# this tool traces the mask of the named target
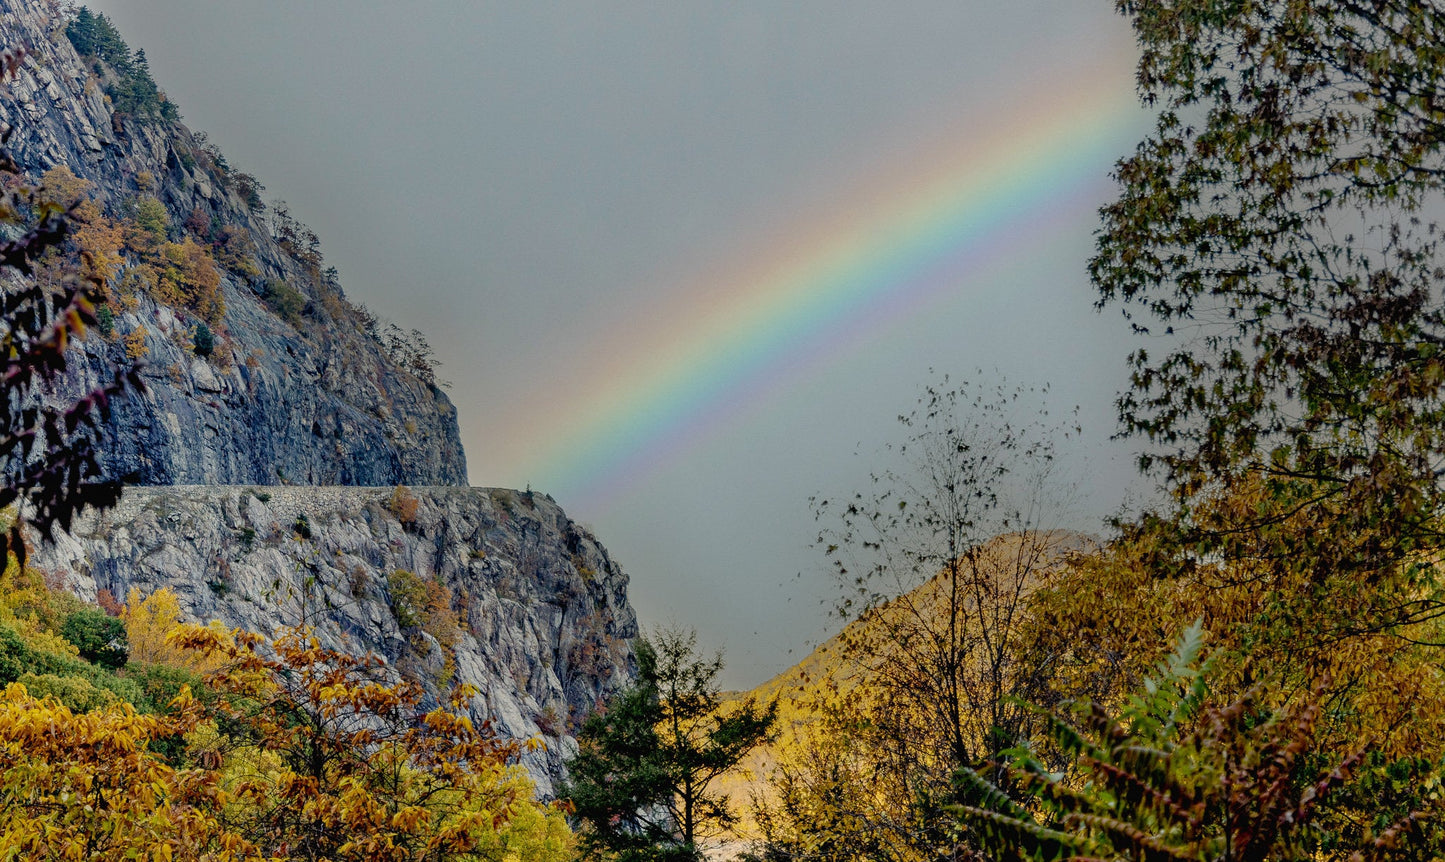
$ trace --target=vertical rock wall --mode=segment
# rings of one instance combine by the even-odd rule
[[[141,292],[116,309],[114,330],[108,338],[96,332],[77,348],[66,390],[70,395],[109,377],[108,368],[127,361],[126,336],[141,344],[149,393],[117,405],[102,460],[107,476],[138,484],[225,484],[246,483],[463,485],[468,479],[454,408],[443,392],[393,360],[363,326],[338,285],[326,282],[315,263],[277,239],[276,213],[250,208],[238,190],[235,175],[212,164],[203,140],[178,122],[115,115],[96,78],[67,40],[57,4],[41,0],[0,0],[0,47],[27,46],[29,54],[14,80],[0,88],[0,124],[12,130],[5,150],[34,178],[59,165],[92,183],[91,192],[112,217],[119,218],[141,195],[157,198],[168,211],[173,240],[182,238],[191,215],[245,232],[254,249],[255,276],[223,271],[224,319],[217,329],[224,348],[206,360],[195,355],[191,342],[198,320],[183,309],[165,307]],[[272,281],[283,281],[301,292],[306,306],[290,323],[269,309],[261,295]]]

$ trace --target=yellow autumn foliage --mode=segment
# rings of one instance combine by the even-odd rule
[[[0,698],[0,858],[33,860],[198,859],[225,862],[260,859],[245,841],[226,831],[217,819],[227,799],[214,773],[171,766],[150,750],[151,743],[187,730],[199,719],[198,706],[185,691],[170,716],[140,715],[126,703],[78,715],[54,700],[32,698],[22,684],[9,684]]]
[[[219,658],[209,658],[201,652],[180,648],[167,642],[167,637],[181,626],[181,615],[177,595],[168,588],[162,588],[143,598],[138,588],[131,587],[120,616],[125,625],[129,648],[129,660],[133,662],[164,665],[204,673],[218,669],[222,665]],[[213,622],[211,626],[223,643],[228,642],[229,636],[219,622]]]
[[[572,857],[572,838],[561,813],[534,800],[532,785],[515,761],[519,745],[497,737],[488,725],[474,726],[463,705],[475,693],[465,689],[454,692],[451,709],[419,710],[423,690],[413,683],[392,681],[378,658],[349,656],[324,648],[308,630],[290,628],[271,641],[238,630],[226,635],[213,628],[182,626],[168,636],[169,646],[198,651],[220,664],[207,678],[207,686],[220,695],[215,710],[216,724],[196,727],[186,741],[193,758],[213,764],[227,801],[224,821],[247,841],[276,857],[343,861],[515,859],[519,862],[559,862]]]

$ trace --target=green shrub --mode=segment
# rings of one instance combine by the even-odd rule
[[[299,327],[301,323],[301,314],[306,304],[305,297],[298,291],[283,280],[275,279],[268,279],[263,286],[262,297],[271,310],[294,327]]]
[[[0,684],[6,684],[17,681],[22,675],[33,670],[44,670],[37,659],[43,655],[30,648],[15,630],[8,625],[0,624]]]
[[[129,650],[123,622],[95,608],[82,608],[66,616],[60,634],[79,649],[81,658],[109,669],[119,668],[125,664]]]
[[[168,238],[169,226],[169,215],[163,204],[155,197],[144,195],[133,200],[130,205],[132,219],[136,227],[157,244],[165,242]]]
[[[215,341],[213,332],[205,322],[198,322],[195,328],[192,340],[193,344],[193,350],[196,355],[204,358],[212,355],[215,348]]]
[[[0,622],[0,685],[18,681],[27,674],[38,676],[52,675],[62,678],[79,678],[89,683],[94,688],[110,692],[118,699],[132,704],[142,710],[148,709],[149,705],[139,686],[132,680],[118,677],[114,674],[73,656],[49,652],[31,647],[13,627]]]
[[[119,699],[114,692],[96,686],[83,677],[61,676],[50,673],[40,674],[24,673],[16,680],[26,687],[29,694],[36,698],[51,697],[78,713],[87,712],[116,703]]]
[[[424,581],[415,574],[407,570],[397,569],[388,578],[390,606],[400,628],[411,628],[421,624],[426,610],[428,595]]]
[[[153,711],[163,713],[168,711],[169,705],[180,693],[182,686],[189,686],[194,697],[208,705],[216,700],[215,692],[205,685],[202,675],[188,669],[158,664],[137,663],[127,666],[125,679],[135,685],[141,693],[145,702]]]

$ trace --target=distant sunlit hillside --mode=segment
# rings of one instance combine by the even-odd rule
[[[740,841],[758,838],[753,812],[754,798],[769,798],[769,777],[818,724],[829,705],[864,697],[867,687],[889,654],[869,651],[867,664],[860,663],[854,644],[887,644],[887,637],[876,637],[879,629],[902,614],[930,617],[929,622],[941,622],[948,604],[946,571],[870,614],[854,620],[796,664],[750,691],[735,693],[728,702],[739,703],[751,698],[763,704],[775,700],[780,704],[776,739],[753,750],[742,762],[741,769],[723,776],[718,783],[742,818],[735,833]],[[1054,531],[1042,534],[998,536],[972,556],[976,572],[994,577],[1021,576],[1028,590],[1071,555],[1092,551],[1095,541],[1081,533]],[[1029,571],[1018,570],[1027,564]]]

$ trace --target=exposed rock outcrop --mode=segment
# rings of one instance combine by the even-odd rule
[[[383,655],[395,672],[422,683],[436,702],[457,682],[475,685],[474,718],[490,718],[505,736],[546,741],[523,760],[546,795],[559,774],[580,721],[606,694],[632,679],[637,622],[626,598],[627,578],[594,538],[541,493],[468,488],[455,410],[432,379],[425,355],[378,334],[375,319],[349,304],[308,230],[258,199],[255,180],[229,167],[217,149],[176,121],[116,113],[103,90],[106,66],[80,58],[66,35],[62,6],[49,0],[0,0],[0,47],[27,46],[18,75],[0,89],[0,126],[10,130],[6,150],[33,179],[60,165],[89,183],[89,194],[116,225],[160,203],[167,223],[152,231],[154,249],[195,243],[224,263],[219,289],[224,315],[208,312],[215,353],[200,349],[202,313],[148,284],[138,289],[117,272],[101,332],[72,347],[66,379],[53,397],[68,401],[102,382],[130,358],[143,357],[147,391],[114,403],[101,456],[105,476],[128,484],[118,508],[86,516],[54,544],[38,544],[31,560],[85,598],[171,588],[188,617],[271,634],[284,625],[306,621],[331,649]],[[417,487],[395,497],[398,482]]]
[[[279,626],[309,620],[327,646],[353,653],[375,652],[400,672],[426,685],[434,701],[454,683],[470,683],[480,691],[471,704],[475,719],[491,718],[502,734],[519,739],[541,737],[547,745],[524,759],[544,795],[574,747],[576,726],[606,693],[630,680],[634,670],[630,641],[638,627],[626,597],[627,578],[588,531],[573,522],[545,495],[496,489],[420,488],[396,496],[392,487],[181,487],[127,489],[117,509],[84,518],[69,535],[37,552],[34,565],[63,577],[75,593],[93,599],[101,588],[123,599],[132,587],[145,596],[164,586],[176,592],[186,615],[269,634]],[[443,607],[427,608],[418,588],[443,597]]]
[[[110,338],[92,337],[80,345],[67,386],[72,394],[108,375],[106,369],[127,360],[126,336],[133,336],[132,352],[143,353],[150,393],[117,404],[101,463],[108,477],[140,484],[272,483],[386,485],[463,485],[468,478],[454,408],[443,392],[391,357],[365,328],[335,282],[322,274],[320,254],[275,212],[246,201],[241,177],[203,139],[178,122],[114,114],[98,81],[67,39],[57,5],[43,0],[0,0],[0,47],[26,45],[29,53],[14,79],[0,90],[0,125],[13,129],[5,150],[34,177],[61,164],[92,184],[91,193],[107,212],[118,216],[143,195],[164,204],[175,239],[186,233],[188,222],[231,227],[248,237],[255,273],[223,272],[221,288],[226,310],[217,330],[223,347],[212,358],[200,359],[190,345],[198,320],[184,309],[166,308],[141,291],[116,310]],[[268,308],[261,293],[277,281],[299,291],[305,307],[287,320]]]

